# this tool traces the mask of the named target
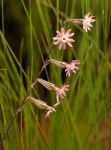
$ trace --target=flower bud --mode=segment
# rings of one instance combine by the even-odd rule
[[[48,104],[43,101],[30,96],[31,97],[28,97],[29,100],[39,108],[41,109],[45,109],[51,111],[55,111],[55,108],[53,107],[48,106],[50,105],[46,105]]]
[[[76,19],[68,18],[63,22],[65,23],[69,23],[78,24],[82,23],[82,19]]]
[[[60,61],[53,59],[51,59],[48,61],[55,65],[62,68],[66,68],[64,67],[68,64],[66,62]]]
[[[44,80],[40,78],[39,78],[36,80],[46,88],[49,90],[55,90],[55,85],[52,83]]]

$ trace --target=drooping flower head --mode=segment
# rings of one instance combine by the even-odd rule
[[[82,19],[83,28],[87,33],[88,30],[92,30],[89,28],[93,27],[91,24],[91,22],[95,22],[96,20],[92,18],[95,16],[90,16],[90,12],[84,16],[84,19]]]
[[[56,87],[55,89],[56,93],[56,97],[57,103],[59,101],[59,97],[61,97],[63,99],[66,95],[66,93],[65,92],[69,90],[68,87],[69,89],[69,85],[64,85],[66,84],[62,85],[62,87],[60,88]]]
[[[66,49],[66,44],[68,44],[71,48],[72,46],[71,42],[75,42],[76,41],[70,38],[70,37],[74,36],[74,33],[71,33],[70,35],[71,29],[69,29],[69,30],[65,32],[64,28],[61,28],[61,29],[60,33],[58,30],[56,31],[57,35],[56,37],[53,37],[53,42],[55,45],[60,44],[59,47],[60,51],[61,50],[63,46],[63,49]]]
[[[72,60],[72,62],[71,63],[66,65],[66,70],[65,68],[66,76],[70,76],[70,74],[71,72],[76,73],[76,70],[79,70],[78,66],[75,66],[80,64],[80,61],[78,60]]]
[[[45,102],[42,100],[37,99],[33,97],[29,96],[27,99],[29,100],[34,104],[40,109],[45,109],[51,111],[55,111],[55,108],[50,106]]]
[[[80,64],[80,60],[72,60],[71,63],[68,63],[63,61],[59,61],[54,59],[50,59],[49,62],[50,62],[57,66],[65,69],[66,75],[66,76],[70,76],[70,74],[71,72],[76,73],[76,70],[79,70],[78,66],[75,66]]]
[[[65,91],[66,91],[70,90],[68,89],[69,85],[65,85],[65,84],[61,86],[63,87],[60,88],[56,86],[56,85],[52,83],[47,81],[40,78],[38,78],[37,81],[43,85],[43,86],[49,90],[51,90],[56,92],[56,96],[57,102],[59,101],[59,97],[64,98],[66,95]]]

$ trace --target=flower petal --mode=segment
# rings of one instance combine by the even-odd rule
[[[71,47],[72,47],[72,44],[69,42],[66,43]]]
[[[66,33],[66,35],[70,35],[68,34],[70,33],[72,29],[69,29]]]
[[[64,34],[65,34],[65,32],[64,28],[61,28],[61,33]]]
[[[66,43],[63,43],[63,49],[66,49]]]
[[[59,46],[60,51],[63,45],[62,41]]]

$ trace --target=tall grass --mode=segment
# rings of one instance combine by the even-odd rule
[[[55,83],[60,87],[63,82],[70,84],[70,88],[65,99],[61,100],[61,104],[57,109],[56,113],[51,114],[50,118],[44,119],[45,111],[40,110],[29,102],[26,103],[17,117],[3,142],[3,146],[4,150],[59,150],[63,149],[76,150],[107,150],[111,149],[111,72],[111,45],[110,41],[111,19],[110,0],[97,0],[79,0],[81,1],[73,0],[59,1],[43,0],[25,1],[1,0],[1,20],[0,43],[0,138],[2,138],[4,133],[8,126],[14,114],[20,103],[24,98],[26,92],[39,71],[48,53],[52,41],[52,37],[56,35],[56,29],[60,29],[60,24],[66,17],[77,18],[82,18],[89,10],[95,17],[96,21],[93,25],[92,30],[87,33],[84,32],[80,26],[74,26],[71,24],[67,24],[64,28],[72,28],[72,30],[75,34],[74,38],[76,42],[73,44],[73,48],[68,48],[64,51],[60,51],[57,46],[54,47],[50,57],[55,59],[62,60],[69,62],[73,59],[78,59],[81,61],[80,70],[77,74],[72,74],[70,78],[66,78],[62,70],[51,64],[47,66],[41,77]],[[41,85],[37,84],[31,92],[30,95],[42,99],[52,106],[55,102],[55,94],[44,89]]]

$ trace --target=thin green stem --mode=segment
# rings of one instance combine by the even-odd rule
[[[2,31],[4,35],[4,5],[3,0],[1,0],[1,8],[2,20]]]
[[[30,45],[31,53],[30,51],[31,55],[31,80],[32,82],[33,69],[33,42],[32,29],[32,18],[31,5],[31,0],[29,0],[29,11],[30,23],[29,21],[30,25]]]

